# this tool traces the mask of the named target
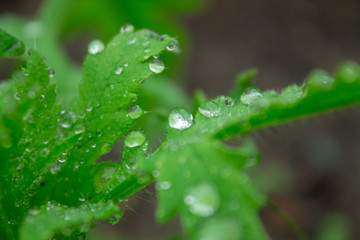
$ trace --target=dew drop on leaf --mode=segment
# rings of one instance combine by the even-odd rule
[[[40,155],[44,157],[47,157],[49,153],[49,149],[48,148],[44,148],[40,151]]]
[[[176,108],[170,113],[169,118],[169,124],[171,128],[173,128],[181,130],[191,127],[193,121],[193,117],[191,113],[187,110],[183,108]]]
[[[255,88],[249,88],[244,91],[245,92],[241,95],[240,99],[243,104],[250,105],[252,101],[263,96],[261,92]]]
[[[170,41],[170,42],[166,48],[167,50],[172,52],[173,51],[177,51],[178,49],[178,45],[176,41]]]
[[[146,139],[144,135],[141,131],[135,130],[136,131],[132,131],[125,137],[124,142],[126,146],[132,148],[137,147],[143,145]]]
[[[161,182],[157,182],[156,184],[156,188],[159,190],[169,190],[171,188],[172,184],[170,181],[163,181]]]
[[[163,62],[157,59],[152,61],[149,64],[149,66],[150,70],[156,74],[158,74],[162,72],[164,70],[165,66]]]
[[[104,43],[102,41],[98,40],[93,40],[93,42],[92,40],[88,46],[88,52],[93,55],[98,54],[98,53],[103,51],[105,48]]]
[[[48,68],[48,73],[50,78],[53,78],[55,76],[55,72],[54,69],[50,68]]]
[[[234,105],[234,100],[230,97],[223,97],[225,96],[221,97],[221,98],[224,102],[226,106],[231,107]]]
[[[200,183],[194,186],[189,188],[185,197],[184,198],[184,203],[187,205],[190,212],[195,215],[203,217],[207,217],[211,216],[216,212],[219,207],[220,203],[220,199],[217,188],[212,184],[205,182],[204,183]]]
[[[133,25],[131,24],[127,24],[123,25],[120,29],[120,33],[129,33],[134,31],[135,29]]]
[[[131,118],[132,119],[137,119],[141,117],[143,113],[143,111],[140,106],[136,105],[131,107],[130,107],[127,113],[127,116]]]
[[[209,101],[202,103],[198,108],[199,112],[204,116],[209,118],[216,117],[220,115],[220,106],[216,103],[213,101]]]
[[[76,124],[78,125],[74,126],[74,130],[73,128],[75,134],[79,134],[84,132],[85,130],[85,128],[83,124]]]
[[[122,73],[123,69],[124,68],[119,65],[116,65],[116,67],[114,71],[114,72],[116,75],[120,75]]]

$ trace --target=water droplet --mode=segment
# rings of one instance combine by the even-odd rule
[[[57,172],[61,169],[61,165],[56,163],[54,163],[50,165],[49,168],[50,172],[53,174],[55,174]]]
[[[76,121],[76,117],[74,113],[70,112],[62,112],[60,118],[58,120],[60,126],[64,128],[70,128],[72,124]]]
[[[50,78],[51,78],[55,76],[55,72],[54,69],[50,68],[48,68],[48,73]]]
[[[225,105],[229,107],[232,107],[234,105],[234,101],[231,97],[227,97],[223,96],[220,98],[223,102],[224,100]]]
[[[193,117],[192,114],[185,109],[183,108],[176,108],[170,113],[169,118],[169,126],[173,128],[182,130],[191,127],[193,121]]]
[[[120,75],[122,73],[123,69],[124,68],[119,65],[117,65],[114,71],[114,72],[116,75]]]
[[[250,105],[252,101],[253,101],[258,98],[261,98],[263,96],[259,90],[255,88],[249,88],[244,91],[245,92],[241,95],[240,99],[243,104]]]
[[[137,119],[141,117],[143,113],[143,111],[140,106],[136,105],[131,107],[130,107],[128,111],[127,116],[131,118],[132,119]]]
[[[146,139],[144,135],[141,131],[135,130],[136,131],[132,131],[125,137],[124,142],[126,146],[132,148],[137,147],[143,145]]]
[[[99,129],[97,129],[96,132],[96,136],[100,137],[102,135],[102,131]]]
[[[170,41],[167,47],[165,48],[169,51],[174,51],[178,50],[178,45],[176,41]]]
[[[217,189],[213,184],[205,183],[199,183],[188,190],[183,202],[187,205],[190,212],[195,215],[203,217],[208,217],[213,215],[218,209],[220,204],[220,200],[219,195]]]
[[[149,65],[150,70],[156,74],[158,74],[162,72],[165,68],[165,66],[163,62],[159,60],[154,60],[150,62]]]
[[[306,80],[309,85],[315,85],[324,88],[329,88],[333,85],[334,81],[334,80],[326,71],[322,70],[315,70],[308,76]]]
[[[154,60],[155,59],[158,59],[159,58],[159,54],[157,54],[153,55]]]
[[[86,107],[86,111],[89,112],[91,112],[93,108],[91,104],[92,103],[88,103]]]
[[[134,31],[135,29],[133,25],[129,24],[126,24],[122,26],[120,30],[120,33],[129,33]]]
[[[88,52],[93,55],[98,54],[98,53],[103,51],[105,48],[104,43],[102,41],[98,40],[93,40],[93,42],[92,40],[88,46]]]
[[[136,37],[134,38],[130,40],[129,40],[128,44],[130,45],[136,43],[137,39]]]
[[[155,169],[155,170],[152,171],[152,175],[154,178],[158,178],[160,175],[160,171]]]
[[[158,190],[169,190],[171,188],[172,184],[170,181],[164,181],[162,182],[157,182],[157,185],[156,186]]]
[[[40,155],[44,157],[47,157],[49,153],[49,149],[48,148],[44,148],[40,151]]]
[[[219,105],[213,101],[209,101],[202,103],[198,108],[199,112],[206,117],[210,118],[219,116],[221,112],[219,111],[221,110]]]
[[[78,125],[74,126],[74,130],[73,128],[75,134],[79,134],[84,132],[85,130],[85,128],[83,124],[76,124]]]

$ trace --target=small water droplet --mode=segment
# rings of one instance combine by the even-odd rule
[[[243,104],[250,105],[254,100],[262,97],[263,96],[261,92],[258,89],[254,88],[249,88],[244,91],[245,92],[241,95],[240,99]]]
[[[231,97],[227,97],[223,96],[222,95],[221,100],[224,101],[225,105],[229,107],[232,107],[234,105],[234,101]]]
[[[44,148],[40,151],[40,155],[44,157],[47,157],[49,153],[49,149],[48,148]]]
[[[165,66],[163,62],[157,59],[152,61],[149,64],[149,66],[150,70],[156,74],[158,74],[162,72],[165,68]]]
[[[93,55],[98,54],[98,53],[103,51],[105,48],[104,43],[102,41],[98,40],[93,40],[93,42],[92,40],[88,46],[88,52]]]
[[[131,118],[132,119],[137,119],[141,117],[143,113],[143,111],[140,106],[136,105],[131,107],[130,107],[127,113],[127,116]]]
[[[186,196],[184,198],[184,203],[187,205],[190,212],[195,215],[203,217],[207,217],[211,216],[216,212],[219,207],[220,203],[220,198],[216,187],[212,184],[204,182],[205,183],[200,183],[188,189]]]
[[[157,182],[157,185],[156,186],[158,190],[169,190],[171,188],[172,184],[170,181],[164,181],[162,182]]]
[[[219,116],[221,112],[220,110],[221,110],[219,105],[213,101],[209,101],[202,103],[198,108],[199,112],[204,116],[210,118]]]
[[[50,68],[48,68],[48,73],[50,78],[53,78],[55,76],[55,72],[54,69]]]
[[[134,31],[135,29],[133,25],[131,24],[126,24],[122,26],[120,30],[120,33],[129,33]]]
[[[179,129],[182,130],[191,127],[193,121],[193,117],[191,113],[185,109],[183,108],[176,108],[170,113],[169,118],[169,124],[171,128]]]
[[[92,105],[90,104],[92,103],[88,103],[86,107],[86,111],[89,112],[91,112],[93,109]]]
[[[169,51],[174,51],[178,50],[178,45],[176,41],[170,41],[167,47],[165,48]]]
[[[102,137],[102,131],[99,129],[97,129],[96,132],[96,136],[100,137],[101,135]]]
[[[146,139],[144,135],[141,131],[135,130],[136,131],[132,131],[125,137],[124,142],[126,146],[132,148],[137,147],[143,145]]]
[[[114,72],[116,75],[120,75],[122,73],[123,69],[124,68],[119,65],[117,65],[114,71]]]
[[[155,170],[152,171],[152,175],[154,178],[158,178],[160,175],[160,171],[155,169]]]
[[[53,174],[55,174],[57,172],[61,169],[61,165],[56,163],[54,163],[50,165],[49,168],[50,172]]]
[[[153,55],[154,60],[155,59],[158,59],[159,58],[159,54],[157,54]]]
[[[135,43],[136,43],[137,39],[136,37],[134,38],[130,40],[129,40],[128,44],[131,45]]]
[[[76,124],[78,125],[74,126],[74,130],[73,128],[75,134],[79,134],[84,132],[85,130],[85,128],[83,124]]]

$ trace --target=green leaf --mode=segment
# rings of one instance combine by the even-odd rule
[[[24,46],[23,42],[22,42],[6,32],[4,30],[0,29],[0,56],[3,57],[8,57],[19,56],[23,54],[24,52]]]
[[[96,220],[104,220],[116,214],[119,219],[121,216],[119,209],[113,202],[109,201],[110,202],[101,202],[94,204],[81,205],[80,207],[69,207],[51,202],[42,206],[38,209],[32,209],[22,225],[20,231],[20,240],[31,240],[35,239],[40,240],[45,240],[51,238],[55,233],[58,237],[63,236],[68,238],[72,236],[74,237],[83,235],[88,232]]]
[[[266,235],[257,216],[257,212],[264,203],[264,198],[252,187],[247,178],[244,169],[254,164],[254,152],[230,150],[219,141],[264,127],[281,123],[320,112],[346,106],[360,102],[360,70],[356,64],[350,62],[344,64],[338,68],[335,80],[323,71],[316,70],[309,76],[304,85],[300,87],[294,85],[284,89],[281,94],[271,91],[262,92],[255,88],[246,89],[241,95],[239,103],[234,103],[230,98],[222,97],[200,104],[194,119],[182,110],[175,110],[170,115],[169,119],[170,124],[169,133],[165,142],[150,158],[144,161],[144,168],[157,171],[157,183],[160,199],[160,204],[157,214],[158,218],[162,223],[180,211],[185,228],[192,238],[199,239],[202,232],[206,235],[204,230],[196,233],[196,229],[202,228],[207,229],[218,219],[219,223],[224,222],[223,232],[232,226],[241,226],[241,236],[245,239],[267,239]],[[253,147],[243,146],[248,151]]]

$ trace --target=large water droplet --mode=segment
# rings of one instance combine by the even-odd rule
[[[143,111],[140,106],[136,105],[131,107],[130,107],[128,111],[127,116],[131,118],[132,119],[137,119],[142,116],[143,112]]]
[[[163,62],[157,59],[155,60],[154,60],[149,63],[149,67],[151,71],[157,74],[161,73],[164,70],[165,66]]]
[[[120,75],[122,73],[123,69],[124,68],[119,65],[116,65],[114,72],[116,75]]]
[[[333,85],[334,81],[334,80],[326,71],[322,70],[315,70],[308,76],[306,80],[309,86],[310,85],[315,85],[324,88],[329,88]]]
[[[184,198],[184,203],[187,205],[190,212],[195,215],[203,217],[208,217],[213,215],[217,210],[219,208],[220,200],[217,188],[212,184],[204,182],[206,183],[200,183],[190,188]]]
[[[240,99],[243,104],[250,105],[252,101],[263,96],[261,92],[255,88],[249,88],[244,91],[245,92],[241,95]]]
[[[88,46],[88,52],[93,55],[94,55],[104,50],[105,47],[103,42],[99,40],[93,40],[93,42],[92,40]]]
[[[208,101],[201,104],[198,108],[199,112],[203,115],[209,118],[215,117],[219,116],[221,112],[219,111],[221,110],[219,105],[216,103],[212,101]]]
[[[146,139],[144,135],[141,131],[135,130],[136,131],[132,131],[125,137],[124,142],[126,146],[132,148],[137,147],[143,145]]]
[[[135,29],[133,25],[129,24],[126,24],[122,26],[120,30],[120,33],[129,33],[134,31]]]
[[[193,121],[193,117],[191,113],[185,109],[183,108],[176,108],[170,113],[169,118],[169,124],[171,128],[179,129],[182,130],[191,127]]]

